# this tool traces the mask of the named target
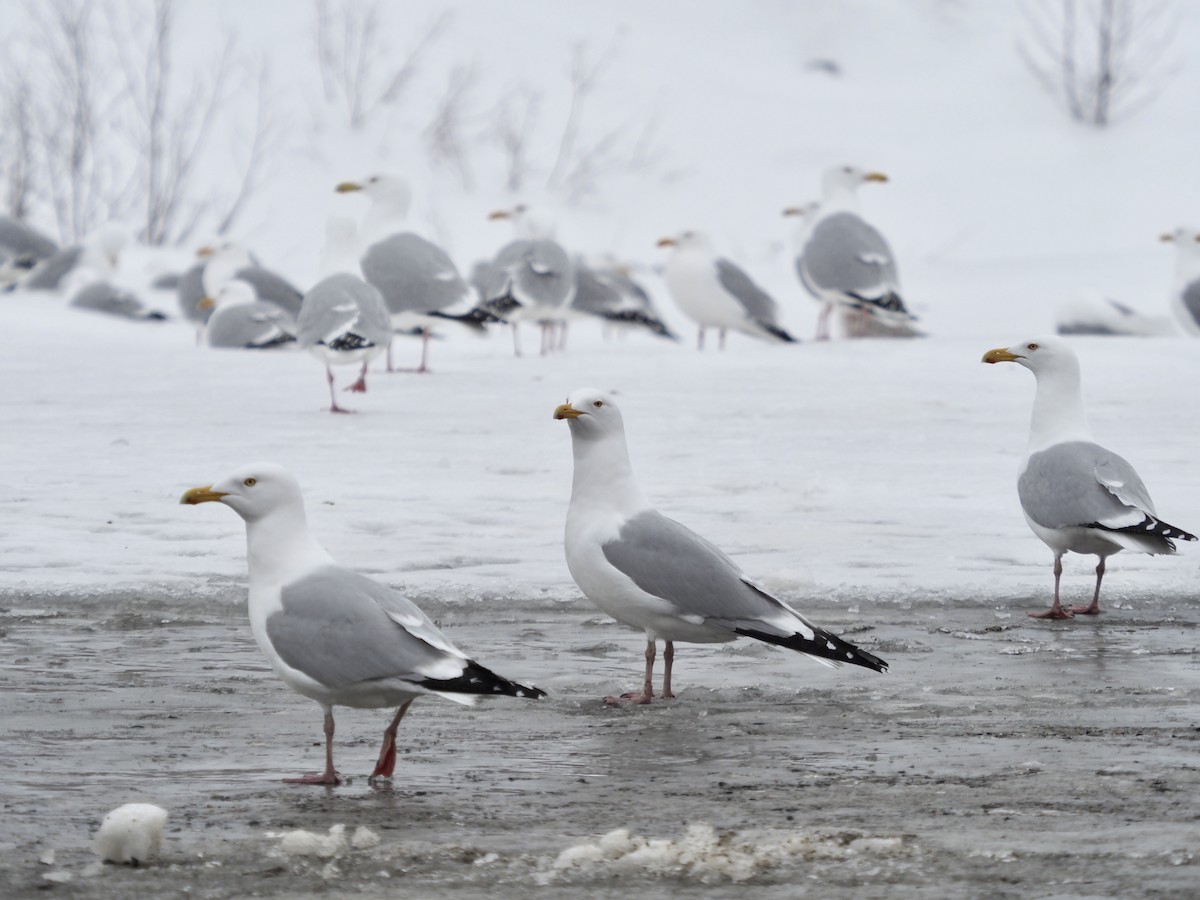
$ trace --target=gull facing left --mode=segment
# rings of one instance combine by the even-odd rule
[[[565,531],[566,562],[574,580],[592,603],[619,622],[644,631],[647,637],[645,677],[641,694],[622,695],[639,703],[651,703],[656,639],[665,641],[662,697],[673,698],[671,680],[675,641],[707,643],[728,642],[744,636],[796,650],[828,666],[849,663],[882,672],[889,666],[885,661],[814,625],[799,613],[752,582],[729,557],[701,537],[653,508],[634,479],[621,414],[609,393],[582,388],[554,410],[554,419],[569,422],[574,456],[573,484]]]
[[[309,533],[299,484],[291,474],[275,464],[261,463],[242,468],[213,485],[190,489],[180,498],[182,504],[221,502],[246,520],[249,576],[249,618],[254,638],[282,680],[295,691],[316,701],[324,711],[325,771],[284,780],[290,783],[335,785],[341,782],[333,762],[334,705],[362,708],[399,707],[385,734],[371,779],[391,776],[395,766],[397,726],[416,697],[437,696],[471,706],[481,694],[541,698],[545,691],[505,679],[471,659],[448,640],[414,603],[386,586],[339,566]]]

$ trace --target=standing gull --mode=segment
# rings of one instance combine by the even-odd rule
[[[323,278],[304,297],[297,324],[297,340],[300,347],[311,352],[325,363],[333,413],[352,412],[337,404],[331,365],[349,365],[361,363],[360,376],[345,390],[365,393],[367,368],[370,360],[385,350],[391,338],[391,321],[380,291],[360,278],[354,251],[356,246],[354,222],[344,217],[334,217],[328,222],[326,247],[322,259]]]
[[[665,325],[645,289],[631,277],[627,268],[609,263],[590,266],[582,259],[575,259],[575,292],[570,304],[572,310],[601,319],[605,322],[605,333],[611,324],[622,330],[637,328],[674,341],[679,340]]]
[[[816,339],[829,338],[828,317],[835,304],[855,313],[850,321],[857,334],[867,331],[866,320],[872,318],[898,336],[915,336],[910,324],[915,318],[908,312],[900,295],[897,269],[894,255],[882,234],[860,215],[856,190],[863,183],[888,181],[885,175],[846,165],[827,169],[822,180],[823,198],[816,210],[810,205],[788,208],[783,215],[798,215],[801,220],[795,235],[796,271],[803,285],[823,305]]]
[[[555,349],[555,327],[560,326],[565,331],[564,313],[576,292],[574,266],[566,251],[555,239],[555,222],[549,211],[543,208],[518,205],[512,209],[494,211],[488,216],[491,221],[512,221],[515,239],[501,248],[493,259],[486,287],[484,310],[510,323],[513,333],[514,353],[519,356],[518,322],[535,321],[541,326],[541,355]]]
[[[1098,615],[1100,589],[1107,557],[1125,549],[1150,554],[1174,554],[1174,538],[1193,541],[1198,538],[1157,518],[1154,505],[1140,477],[1126,460],[1094,442],[1084,413],[1079,362],[1070,345],[1058,337],[1041,337],[1006,348],[990,350],[982,357],[985,363],[1016,362],[1033,372],[1037,381],[1028,446],[1018,476],[1018,494],[1028,526],[1054,553],[1054,595],[1052,607],[1045,612],[1028,614],[1035,618],[1064,619],[1076,614]],[[1064,609],[1059,601],[1063,554],[1071,551],[1099,557],[1092,604]]]
[[[1186,228],[1178,228],[1161,236],[1161,241],[1174,243],[1177,249],[1176,270],[1171,295],[1172,311],[1185,333],[1191,336],[1200,336],[1200,232]]]
[[[363,193],[371,202],[360,229],[365,252],[361,258],[361,270],[365,279],[381,292],[390,314],[393,331],[418,329],[422,337],[421,361],[415,372],[428,373],[428,349],[432,326],[441,318],[452,318],[456,308],[468,309],[473,298],[471,288],[461,277],[453,261],[442,248],[411,231],[406,221],[411,201],[411,192],[406,180],[391,174],[377,174],[358,182],[343,182],[335,189],[340,193]],[[394,370],[389,344],[388,371]]]
[[[438,696],[471,706],[480,694],[540,698],[545,692],[510,681],[479,665],[451,643],[416,605],[402,595],[366,577],[339,566],[309,532],[300,486],[292,475],[277,465],[258,464],[241,469],[213,485],[189,489],[180,500],[184,504],[223,502],[246,521],[249,577],[249,617],[253,636],[279,676],[293,690],[316,701],[323,710],[326,753],[324,772],[285,780],[291,783],[334,785],[341,781],[333,762],[334,705],[373,709],[399,707],[384,736],[372,778],[392,776],[395,764],[397,727],[414,699],[424,696]]]
[[[778,310],[776,302],[741,269],[728,260],[717,256],[709,238],[701,232],[687,231],[676,237],[664,237],[658,241],[658,246],[674,248],[665,264],[664,275],[669,290],[679,308],[699,325],[697,347],[703,350],[706,327],[719,328],[719,347],[723,350],[727,329],[733,329],[755,337],[795,343],[794,338],[778,324]]]
[[[671,676],[675,642],[728,642],[742,635],[793,649],[827,665],[850,663],[883,672],[887,662],[812,624],[798,612],[751,582],[731,559],[701,537],[653,508],[634,480],[620,412],[609,393],[584,388],[571,394],[554,412],[555,419],[569,422],[574,456],[573,484],[565,531],[566,560],[572,576],[589,601],[621,623],[645,631],[647,639],[645,676],[641,693],[627,696],[638,703],[650,703],[653,697],[652,679],[656,639],[665,640],[662,697],[672,698]]]

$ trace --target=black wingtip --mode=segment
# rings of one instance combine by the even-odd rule
[[[765,323],[760,323],[764,329],[773,336],[782,341],[788,343],[801,343],[798,339],[792,336],[785,330],[777,326]]]
[[[840,663],[845,663],[864,667],[880,673],[885,673],[890,665],[882,659],[833,634],[814,628],[814,639],[809,639],[798,633],[787,635],[774,634],[750,629],[736,629],[737,634],[753,638],[810,655]]]
[[[426,679],[418,683],[423,687],[435,691],[480,695],[501,695],[532,699],[539,699],[546,696],[546,692],[534,686],[526,686],[504,678],[472,660],[467,660],[462,674],[454,679]]]

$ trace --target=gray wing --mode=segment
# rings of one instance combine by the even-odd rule
[[[389,310],[393,315],[406,312],[420,314],[445,310],[470,297],[470,288],[459,274],[452,260],[440,247],[411,232],[393,235],[370,246],[360,262],[365,279],[379,289]]]
[[[571,308],[592,315],[602,317],[619,309],[622,301],[621,294],[609,283],[605,281],[593,270],[580,260],[575,261],[575,291],[571,301]]]
[[[205,263],[198,263],[187,270],[180,276],[176,291],[179,306],[181,313],[187,320],[198,323],[206,323],[213,313],[212,308],[202,309],[198,307],[199,302],[205,297],[203,282],[203,275]]]
[[[276,305],[259,301],[252,303],[241,303],[215,310],[207,325],[205,333],[209,345],[218,348],[243,349],[266,349],[295,341],[293,317]]]
[[[354,275],[339,273],[325,278],[311,289],[304,297],[297,323],[297,339],[300,346],[306,348],[318,344],[324,344],[338,349],[342,346],[351,349],[367,346],[384,346],[391,338],[390,318],[381,294],[376,288]]]
[[[303,294],[289,282],[277,274],[260,266],[255,265],[242,268],[235,273],[234,277],[247,282],[253,286],[259,300],[272,303],[285,310],[295,319],[299,314],[303,298]]]
[[[0,215],[0,250],[13,259],[31,262],[47,258],[55,254],[59,248],[55,242],[28,226],[8,216]]]
[[[1043,527],[1098,526],[1106,528],[1119,528],[1141,523],[1146,517],[1155,515],[1154,506],[1142,481],[1129,463],[1121,457],[1092,442],[1077,441],[1062,443],[1033,454],[1018,481],[1018,491],[1022,507],[1032,520]]]
[[[884,672],[888,663],[813,624],[794,610],[750,583],[732,560],[693,531],[651,509],[630,519],[622,526],[616,539],[601,546],[606,559],[644,591],[669,602],[684,619],[718,626],[740,634],[800,651],[821,661],[846,662]]]
[[[556,308],[570,301],[575,288],[574,266],[565,250],[553,240],[519,240],[504,246],[498,253],[493,263],[493,274],[489,284],[489,300],[510,296],[524,306]]]
[[[899,282],[893,255],[881,233],[859,216],[848,212],[837,212],[820,219],[810,233],[797,264],[801,279],[809,290],[819,295],[823,292],[836,292],[866,299],[882,296],[893,290]]]
[[[1186,285],[1182,292],[1181,299],[1183,307],[1193,320],[1196,327],[1200,327],[1200,280],[1194,280]]]
[[[775,301],[763,290],[740,268],[726,259],[717,259],[716,265],[719,282],[728,293],[736,298],[752,319],[766,325],[777,325],[777,306]]]
[[[83,247],[76,245],[59,251],[50,257],[41,262],[21,284],[23,288],[33,290],[54,290],[58,288],[63,278],[76,266],[83,254]]]
[[[143,303],[134,295],[118,288],[107,282],[96,282],[82,288],[75,293],[70,302],[71,307],[87,309],[121,317],[135,319],[148,317],[149,315]]]
[[[282,589],[282,608],[268,617],[266,627],[271,644],[284,662],[329,688],[339,689],[365,682],[395,679],[417,683],[430,679],[445,680],[462,676],[466,659],[416,606],[399,594],[366,577],[332,565],[316,570]]]

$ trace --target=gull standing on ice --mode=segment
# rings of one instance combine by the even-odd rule
[[[1177,249],[1176,270],[1171,296],[1172,311],[1185,333],[1191,336],[1200,336],[1200,232],[1186,228],[1178,228],[1161,236],[1161,241],[1174,243]]]
[[[435,244],[412,232],[406,222],[412,194],[407,181],[394,174],[377,174],[358,182],[342,182],[335,188],[338,193],[362,193],[372,202],[359,229],[365,249],[360,261],[364,278],[381,292],[390,314],[393,331],[419,330],[422,338],[421,362],[414,372],[428,373],[428,349],[431,328],[440,318],[454,318],[456,307],[466,312],[473,299],[472,291],[447,253]],[[388,345],[388,372],[395,371]]]
[[[982,358],[985,363],[1015,362],[1035,373],[1036,388],[1028,446],[1018,476],[1018,494],[1028,526],[1054,553],[1054,594],[1052,607],[1045,612],[1028,614],[1035,618],[1064,619],[1076,614],[1098,615],[1100,590],[1107,557],[1125,549],[1150,554],[1174,554],[1174,539],[1194,541],[1198,538],[1157,518],[1154,505],[1140,477],[1126,460],[1094,442],[1084,412],[1079,361],[1069,344],[1060,338],[1047,336],[987,352]],[[1060,602],[1061,557],[1069,551],[1099,557],[1092,604],[1064,609]]]
[[[248,283],[235,278],[223,284],[215,297],[205,297],[200,303],[200,307],[209,307],[213,310],[204,331],[205,339],[210,347],[225,349],[269,349],[295,341],[295,322],[286,311],[273,303],[257,300],[254,288]]]
[[[727,642],[745,636],[796,650],[826,665],[849,663],[884,672],[887,662],[818,627],[750,581],[730,558],[691,530],[655,511],[634,480],[620,412],[609,393],[581,388],[554,410],[554,419],[569,422],[574,456],[573,484],[565,531],[565,556],[572,576],[589,601],[619,622],[645,631],[647,638],[645,675],[641,694],[625,695],[639,704],[652,702],[656,639],[665,641],[662,697],[672,698],[671,676],[675,641],[704,643]]]
[[[907,310],[900,295],[897,269],[893,253],[883,235],[860,215],[856,190],[863,183],[888,181],[886,175],[847,165],[827,169],[822,178],[823,199],[815,211],[811,204],[787,209],[783,214],[799,216],[801,220],[795,235],[795,266],[802,284],[823,305],[817,332],[817,340],[829,339],[828,319],[834,305],[856,312],[855,329],[863,330],[868,317],[876,319],[891,333],[903,336],[915,336],[910,324],[915,318]]]
[[[719,328],[719,347],[723,350],[727,329],[733,329],[755,337],[791,342],[796,340],[778,324],[777,303],[741,269],[728,260],[717,256],[709,238],[701,232],[687,231],[676,237],[664,237],[658,241],[658,247],[674,247],[665,264],[664,277],[673,299],[683,312],[699,324],[697,348],[703,350],[705,329],[711,327]]]
[[[535,321],[541,326],[541,356],[556,349],[555,328],[559,326],[565,331],[564,314],[576,291],[574,265],[566,251],[555,239],[556,224],[548,209],[520,204],[509,210],[496,210],[489,214],[490,221],[512,221],[515,239],[498,250],[488,273],[483,310],[511,324],[515,355],[521,356],[518,338],[518,322]]]
[[[366,376],[369,362],[386,349],[391,337],[391,324],[388,310],[378,289],[358,276],[356,227],[353,221],[344,217],[333,217],[328,221],[326,246],[322,260],[323,278],[304,297],[297,324],[297,340],[300,347],[311,352],[325,363],[333,413],[353,412],[338,405],[334,388],[334,377],[331,366],[362,363],[359,378],[345,390],[360,393],[366,391]]]
[[[486,669],[453,645],[418,607],[402,595],[369,578],[339,566],[309,532],[299,484],[291,474],[277,465],[263,463],[242,468],[215,484],[188,490],[179,501],[186,505],[220,501],[246,520],[249,576],[249,617],[253,636],[279,676],[293,690],[316,701],[323,709],[326,751],[324,772],[284,780],[290,783],[334,785],[341,781],[333,762],[334,705],[371,709],[399,707],[385,734],[372,777],[391,777],[395,767],[397,726],[415,698],[435,695],[469,706],[481,695],[504,695],[539,699],[545,692],[512,682]]]

